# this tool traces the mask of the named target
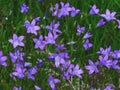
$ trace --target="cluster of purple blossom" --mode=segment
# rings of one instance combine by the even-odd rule
[[[116,70],[120,70],[120,66],[118,64],[118,59],[120,58],[119,54],[120,56],[120,50],[111,51],[111,46],[109,46],[109,47],[105,49],[101,48],[99,49],[101,50],[96,53],[100,55],[99,57],[99,61],[98,61],[94,63],[90,60],[89,59],[89,63],[90,65],[84,67],[89,70],[89,74],[92,74],[94,72],[98,73],[99,71],[97,67],[99,66],[97,65],[104,66],[109,69],[111,68]]]
[[[101,50],[96,53],[101,55],[99,56],[100,64],[100,65],[104,66],[108,68],[112,68],[115,69],[120,70],[120,66],[118,64],[118,59],[120,58],[119,54],[120,56],[120,50],[117,50],[111,51],[111,46],[109,46],[109,47],[105,49],[101,48],[99,49]]]
[[[93,36],[92,35],[88,30],[83,37],[84,40],[85,38],[85,41],[83,45],[84,49],[87,50],[93,46],[93,44],[91,43],[89,43],[89,38]],[[79,36],[83,33],[85,32],[85,27],[80,27],[80,25],[77,25],[77,35]]]
[[[116,12],[112,12],[111,14],[109,9],[106,9],[106,13],[105,14],[101,14],[99,13],[101,11],[96,7],[96,5],[91,6],[91,9],[89,13],[90,13],[90,15],[94,15],[95,14],[99,15],[101,17],[103,18],[98,21],[98,23],[97,23],[97,27],[99,27],[105,25],[105,23],[111,21],[111,20],[115,20],[118,23],[118,28],[120,29],[120,20],[115,17],[116,14]],[[104,18],[104,19],[103,19]]]
[[[46,28],[48,30],[48,34],[47,36],[41,35],[39,35],[39,38],[33,38],[33,42],[35,43],[35,48],[37,49],[44,50],[46,45],[51,44],[56,46],[56,52],[51,54],[52,53],[49,54],[47,58],[51,60],[54,64],[55,67],[60,69],[63,79],[65,79],[69,80],[71,77],[76,76],[82,79],[82,75],[84,72],[82,68],[81,70],[79,64],[74,65],[74,64],[71,63],[69,54],[65,51],[63,51],[67,49],[66,48],[64,44],[58,44],[56,41],[56,40],[61,33],[62,35],[62,31],[58,29],[60,25],[60,22],[55,23],[55,20],[53,20],[50,24],[50,25],[45,26],[45,30]],[[43,66],[43,61],[40,59],[38,59],[38,61],[37,65],[33,66],[32,67],[32,63],[24,61],[25,52],[22,52],[22,47],[26,46],[25,45],[23,41],[25,37],[26,36],[19,36],[19,37],[15,34],[13,34],[13,39],[9,39],[9,41],[13,46],[14,50],[15,48],[14,52],[10,52],[9,55],[14,68],[13,72],[10,73],[10,75],[14,80],[17,78],[22,79],[26,77],[26,75],[28,79],[33,79],[31,80],[35,81],[35,76],[38,72],[38,69]],[[98,66],[103,66],[109,69],[111,68],[116,70],[120,70],[120,66],[118,64],[118,59],[120,59],[120,50],[117,50],[111,51],[111,46],[107,47],[109,48],[103,49],[105,48],[100,48],[100,52],[99,50],[97,53],[99,56],[99,61],[93,62],[93,61],[89,59],[89,65],[87,65],[86,64],[85,69],[88,70],[90,75],[94,73],[94,72],[98,74],[99,70]],[[60,2],[61,8],[59,8],[59,4],[57,2],[54,9],[54,7],[49,8],[52,13],[52,16],[56,16],[59,18],[71,15],[73,17],[74,17],[81,12],[80,11],[79,9],[75,9],[75,7],[70,7],[70,4],[68,3],[64,4],[63,2]],[[118,28],[120,28],[120,20],[116,19],[115,16],[116,12],[114,12],[110,13],[110,12],[107,8],[106,13],[107,14],[99,14],[99,9],[96,8],[96,4],[91,7],[90,13],[91,15],[96,14],[104,18],[99,21],[97,25],[98,27],[103,25],[106,23],[105,20],[108,21],[115,20],[117,21],[119,25]],[[26,29],[26,33],[34,34],[36,36],[38,35],[38,31],[42,28],[41,27],[36,25],[36,23],[40,21],[40,17],[34,18],[31,22],[27,20],[25,21],[24,26]],[[92,35],[88,30],[84,35],[83,38],[85,42],[84,42],[83,46],[85,50],[87,50],[93,46],[93,44],[89,42],[89,38],[93,36]],[[54,78],[51,74],[48,78],[48,82],[52,90],[57,90],[56,84],[60,82],[60,80],[56,78]],[[7,56],[3,56],[2,53],[2,51],[0,51],[0,64],[6,67],[7,66],[6,59],[7,61]],[[80,25],[77,25],[77,35],[79,36],[85,32],[85,27],[81,27]],[[29,7],[27,5],[23,4],[21,6],[21,13],[26,13],[29,9]],[[103,90],[113,90],[111,85],[109,85]],[[22,87],[18,87],[14,86],[13,89],[14,90],[22,90]],[[35,85],[35,90],[41,90],[43,89]],[[40,2],[43,0],[37,0]],[[95,89],[90,89],[93,90]]]
[[[55,8],[51,7],[50,10],[52,12],[52,16],[57,16],[58,18],[65,17],[65,16],[68,16],[71,15],[72,17],[75,17],[77,14],[80,14],[80,10],[79,9],[75,9],[75,7],[72,6],[71,8],[69,3],[64,4],[63,2],[60,2],[60,6],[59,6],[59,4],[57,3],[55,4]],[[59,7],[60,7],[60,8]]]

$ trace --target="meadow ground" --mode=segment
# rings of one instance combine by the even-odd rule
[[[108,69],[105,67],[100,67],[99,70],[99,74],[96,74],[88,75],[88,71],[83,67],[88,64],[88,59],[92,59],[93,62],[98,61],[98,56],[95,52],[99,51],[100,47],[107,48],[105,47],[111,46],[113,51],[114,50],[119,50],[120,48],[120,29],[117,28],[117,22],[113,20],[109,22],[107,22],[104,26],[100,27],[96,26],[98,22],[101,17],[97,15],[90,15],[89,13],[90,9],[90,5],[92,5],[96,4],[96,6],[100,9],[100,13],[105,13],[108,8],[111,12],[115,11],[116,13],[116,18],[119,19],[120,17],[120,0],[65,0],[44,0],[41,2],[36,1],[38,0],[0,0],[0,49],[3,53],[4,55],[8,56],[7,62],[8,66],[6,67],[0,66],[0,90],[12,90],[13,86],[21,86],[23,90],[34,90],[34,85],[40,86],[43,90],[50,90],[50,87],[48,83],[48,78],[51,73],[57,78],[61,80],[61,81],[62,82],[57,84],[58,90],[71,90],[75,87],[75,90],[80,90],[85,87],[93,87],[97,88],[101,87],[104,88],[107,84],[111,84],[114,86],[115,90],[119,90],[120,88],[119,86],[120,70]],[[35,49],[34,47],[34,43],[31,39],[38,37],[40,34],[47,35],[48,31],[45,28],[46,25],[50,25],[50,24],[52,20],[58,21],[60,22],[60,26],[59,28],[62,32],[62,34],[57,38],[56,42],[61,44],[65,44],[66,50],[68,53],[70,57],[70,61],[75,64],[79,64],[80,68],[84,70],[84,74],[82,75],[83,79],[79,79],[76,77],[74,77],[70,79],[72,86],[69,85],[71,85],[68,80],[64,80],[58,75],[57,77],[56,73],[60,74],[60,70],[56,68],[55,69],[54,63],[50,61],[47,57],[49,53],[54,53],[55,51],[55,46],[51,45],[46,46],[44,52],[39,49]],[[14,79],[10,77],[10,74],[14,69],[13,65],[9,56],[9,52],[13,52],[14,50],[13,46],[7,41],[11,38],[12,38],[13,34],[14,33],[15,33],[19,36],[24,35],[25,37],[24,41],[25,45],[26,46],[22,49],[26,54],[24,58],[25,60],[26,61],[31,62],[33,66],[36,65],[37,59],[39,58],[43,60],[44,62],[43,66],[38,70],[38,74],[35,75],[35,81],[26,78],[22,79],[17,79],[19,78]],[[56,3],[60,3],[61,1],[65,3],[68,2],[77,9],[80,9],[81,14],[79,14],[74,17],[67,16],[62,18],[58,20],[56,17],[52,17],[50,10],[50,7],[55,5]],[[93,35],[90,39],[90,41],[93,45],[93,47],[88,50],[84,50],[83,45],[84,41],[82,37],[83,36],[77,36],[76,34],[77,32],[76,27],[79,23],[80,26],[84,26],[86,27],[86,31],[88,31]],[[28,34],[26,33],[26,29],[23,25],[26,20],[32,21],[32,19],[38,17],[42,18],[41,19],[39,23],[36,24],[41,27],[41,30],[39,31],[37,36],[36,36],[32,34]],[[29,7],[29,11],[26,13],[21,13],[20,11],[20,7],[23,3],[27,4]],[[75,44],[71,45],[67,44],[67,43],[72,41],[76,42]],[[87,88],[82,90],[89,90],[91,90]],[[55,72],[55,74],[52,73]]]

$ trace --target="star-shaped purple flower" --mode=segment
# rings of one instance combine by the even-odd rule
[[[34,74],[35,75],[38,71],[38,70],[37,66],[33,66],[35,67],[30,67],[32,68],[28,69],[28,78],[34,80],[35,80]]]
[[[19,63],[17,65],[16,63],[16,67],[15,71],[10,74],[12,77],[15,76],[21,79],[23,79],[25,76],[26,68],[20,66],[22,65]]]
[[[90,15],[98,14],[99,13],[99,9],[97,9],[96,5],[93,5],[91,8],[90,13],[89,11]]]
[[[19,86],[19,87],[14,86],[13,89],[14,90],[22,90],[22,87]]]
[[[88,38],[83,45],[84,49],[86,50],[90,49],[93,45],[91,42],[90,44]]]
[[[106,14],[102,14],[99,16],[101,16],[107,20],[108,21],[115,20],[116,18],[115,19],[116,12],[112,12],[111,14],[109,9],[106,9]]]
[[[65,62],[64,57],[63,59],[60,55],[56,55],[58,56],[55,56],[55,66],[58,67],[59,67],[60,64],[64,64]]]
[[[71,8],[69,3],[64,4],[63,2],[60,2],[61,6],[61,9],[59,9],[58,17],[61,18],[63,16],[68,16],[70,11],[71,11]]]
[[[91,74],[95,72],[98,73],[99,71],[97,67],[99,63],[100,62],[97,62],[93,63],[90,59],[89,61],[89,65],[85,66],[86,69],[89,70],[89,74]]]
[[[52,75],[50,75],[48,79],[48,82],[52,90],[57,90],[56,86],[55,85],[55,84],[60,82],[61,81],[57,79],[52,77]]]
[[[67,59],[71,58],[70,57],[68,53],[69,52],[62,52],[59,54],[62,58]]]
[[[90,38],[91,36],[92,38],[92,34],[90,32],[86,32],[83,38],[86,39]]]
[[[111,46],[109,46],[109,47],[105,49],[101,47],[100,49],[101,50],[96,53],[99,54],[100,54],[104,56],[108,55],[109,56],[111,52]]]
[[[81,69],[79,69],[79,65],[78,64],[73,68],[72,75],[75,76],[79,76],[77,77],[82,78],[81,74],[83,74],[83,70]]]
[[[80,36],[82,32],[83,33],[85,31],[85,27],[81,27],[80,25],[77,25],[77,35]]]
[[[109,60],[108,55],[104,56],[99,56],[100,64],[100,65],[105,66],[108,68],[110,68],[111,64],[111,60]]]
[[[22,41],[24,38],[24,36],[20,36],[19,38],[16,34],[13,34],[13,39],[9,39],[9,42],[14,45],[12,46],[15,48],[18,46],[24,46],[24,43]]]
[[[111,62],[111,66],[113,69],[120,70],[120,66],[118,64],[118,60],[112,60],[114,61],[111,60],[110,64]]]
[[[35,44],[35,48],[41,48],[39,49],[43,50],[46,44],[47,43],[43,40],[43,36],[41,34],[39,38],[39,39],[34,38],[33,40]]]
[[[20,8],[21,8],[21,13],[25,13],[28,12],[29,8],[25,3],[23,3]]]
[[[49,44],[55,44],[57,42],[55,41],[58,36],[59,35],[57,35],[53,33],[53,35],[50,31],[48,34],[48,36],[45,36],[46,43]]]
[[[72,7],[71,10],[71,16],[74,17],[81,12],[80,11],[79,9],[75,9],[75,7]]]
[[[113,58],[115,59],[119,59],[120,57],[120,50],[115,50],[111,53]]]
[[[24,26],[26,27],[27,31],[27,33],[31,33],[37,35],[37,31],[40,30],[40,27],[35,25],[37,21],[40,21],[38,19],[40,18],[36,18],[34,19],[33,19],[31,23],[27,20],[25,21]]]
[[[47,29],[51,32],[54,33],[62,33],[58,28],[60,25],[59,21],[58,23],[55,23],[55,20],[53,20],[50,25],[47,25],[46,28]]]
[[[104,19],[100,19],[97,24],[97,28],[98,27],[105,25],[106,21],[105,23]]]
[[[7,65],[7,63],[5,61],[7,60],[7,56],[3,56],[3,54],[1,50],[0,53],[0,64],[6,67]]]
[[[13,52],[14,53],[10,52],[10,56],[12,63],[15,63],[17,61],[23,61],[24,60],[23,56],[24,58],[25,53],[20,51],[22,50],[21,48],[21,50],[17,49]]]

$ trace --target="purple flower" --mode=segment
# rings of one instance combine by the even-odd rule
[[[64,64],[63,63],[61,68],[60,68],[62,73],[63,79],[68,79],[66,80],[70,79],[70,78],[72,75],[72,70],[74,67],[74,65],[69,62],[71,61],[67,60],[66,60]]]
[[[91,36],[92,38],[92,34],[90,32],[86,32],[86,33],[83,38],[86,39],[90,38]]]
[[[83,74],[83,70],[81,69],[79,69],[79,65],[77,64],[75,67],[73,63],[72,65],[69,60],[66,60],[64,63],[63,65],[62,63],[61,70],[63,78],[63,79],[67,79],[67,80],[71,78],[69,77],[75,76],[79,76],[77,77],[82,78],[81,74]]]
[[[51,74],[48,79],[48,82],[52,90],[57,90],[57,89],[55,85],[55,84],[60,82],[60,80],[53,78]]]
[[[13,34],[13,39],[9,39],[9,42],[14,45],[12,46],[15,48],[18,46],[24,46],[24,43],[22,41],[24,38],[24,36],[20,36],[19,38],[16,34]]]
[[[40,21],[40,17],[37,17],[32,20],[32,21],[34,24]]]
[[[70,60],[66,60],[64,64],[62,64],[61,70],[68,68],[71,64]]]
[[[82,78],[81,74],[83,74],[83,70],[81,69],[79,69],[79,65],[78,64],[73,68],[72,75],[75,76],[79,76],[77,77]]]
[[[99,16],[102,16],[104,18],[108,21],[115,20],[116,19],[115,16],[116,12],[114,12],[110,13],[109,9],[106,9],[106,14],[102,14]]]
[[[53,58],[54,60],[56,56],[60,56],[60,57],[65,59],[63,60],[66,60],[70,58],[67,52],[62,52],[58,54],[56,53],[52,54],[49,56],[48,57],[48,58],[53,60]]]
[[[49,31],[48,36],[45,36],[45,41],[46,39],[47,44],[55,44],[56,43],[55,38],[56,40],[57,36],[56,34],[53,34],[50,32]]]
[[[111,85],[107,85],[105,89],[103,90],[114,90]]]
[[[104,56],[103,58],[103,56],[99,56],[100,64],[100,65],[107,66],[105,67],[110,68],[111,64],[111,60],[108,59],[108,55]]]
[[[7,60],[7,56],[3,56],[3,54],[1,50],[0,53],[0,64],[6,67],[7,65],[7,63],[5,61]]]
[[[58,17],[61,18],[63,16],[68,16],[70,11],[71,11],[71,8],[69,3],[64,4],[63,2],[60,2],[61,6],[61,9],[59,9]]]
[[[113,58],[115,59],[119,59],[120,57],[120,50],[116,50],[111,53]]]
[[[95,72],[98,73],[99,71],[97,67],[99,63],[97,62],[93,63],[90,59],[89,61],[89,65],[84,67],[88,70],[89,70],[89,74],[91,74]]]
[[[43,89],[35,85],[35,90],[41,90]]]
[[[59,12],[59,4],[57,2],[55,5],[55,8],[51,7],[50,10],[52,12],[52,16],[57,16]]]
[[[33,19],[31,23],[27,20],[25,21],[24,26],[26,27],[27,31],[27,33],[31,33],[37,35],[37,32],[36,31],[40,30],[40,27],[39,26],[35,26],[36,22],[40,21],[39,20],[39,17],[38,17],[34,19]]]
[[[91,8],[90,13],[89,11],[90,15],[98,14],[99,13],[99,9],[96,8],[96,5],[93,5]]]
[[[61,65],[59,64],[64,64],[65,63],[65,59],[69,58],[68,54],[64,52],[63,53],[57,54],[56,53],[49,56],[47,57],[51,60],[54,60],[55,62],[55,66],[58,67]]]
[[[64,58],[63,59],[60,55],[56,55],[58,56],[55,56],[55,66],[58,67],[59,67],[60,64],[64,64],[65,63]]]
[[[118,64],[118,60],[114,60],[112,61],[111,59],[111,67],[114,69],[120,70],[120,66],[118,65],[116,64]]]
[[[53,20],[50,25],[51,26],[46,26],[46,30],[47,28],[50,32],[55,33],[62,33],[58,28],[60,25],[59,21],[58,23],[55,23],[55,20]]]
[[[70,79],[70,77],[74,76],[80,76],[81,78],[80,74],[78,75],[78,73],[77,72],[73,72],[74,65],[72,64],[70,64],[67,62],[68,65],[64,68],[68,68],[66,70],[62,71],[63,75],[63,78],[68,79],[66,80]]]
[[[28,69],[28,78],[34,80],[35,80],[34,74],[35,75],[38,71],[38,70],[37,66],[33,66],[35,67],[30,67],[32,68]]]
[[[67,49],[65,48],[64,44],[55,44],[57,48],[56,47],[56,51],[65,50]]]
[[[71,16],[74,17],[81,12],[80,11],[79,9],[75,9],[75,7],[72,7],[71,10]]]
[[[109,48],[103,49],[105,48],[100,48],[100,51],[97,52],[97,54],[102,54],[104,56],[108,55],[109,56],[111,52],[111,46],[107,47]]]
[[[59,54],[62,58],[67,59],[71,58],[70,57],[68,53],[66,52],[62,52]]]
[[[120,29],[120,20],[118,19],[116,20],[118,24],[118,29]]]
[[[29,8],[24,2],[21,6],[21,13],[25,13],[28,12]]]
[[[38,60],[38,66],[41,67],[43,66],[43,60],[39,59]]]
[[[14,53],[10,52],[10,56],[12,63],[15,63],[17,61],[15,60],[22,61],[24,60],[23,56],[26,54],[23,52],[20,51],[22,50],[17,49],[13,52]]]
[[[80,27],[80,25],[77,25],[77,35],[80,36],[82,32],[83,33],[85,31],[85,27]]]
[[[47,43],[43,40],[43,36],[41,34],[39,38],[39,39],[34,38],[33,40],[35,44],[35,48],[41,48],[39,49],[43,50],[46,44]]]
[[[22,87],[19,86],[19,87],[14,86],[13,89],[14,90],[22,90]]]
[[[87,39],[83,45],[84,49],[87,50],[93,46],[93,44],[88,42],[90,41]]]
[[[16,63],[16,68],[14,72],[11,73],[11,76],[15,76],[21,79],[23,79],[25,76],[26,68],[20,66],[22,65],[19,63],[17,65]]]
[[[24,62],[24,67],[29,67],[33,65],[29,62]]]
[[[97,28],[98,27],[105,25],[106,21],[105,23],[104,19],[100,19],[97,24]]]
[[[10,56],[12,63],[15,63],[17,59],[17,56],[15,55],[13,55],[15,54],[10,52]]]

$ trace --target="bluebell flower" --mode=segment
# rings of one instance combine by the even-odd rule
[[[18,46],[24,46],[24,43],[22,42],[24,38],[24,36],[20,36],[19,38],[16,34],[13,34],[13,39],[9,39],[9,42],[14,45],[12,46],[15,48]]]
[[[21,6],[21,13],[25,13],[28,12],[29,8],[24,2]]]
[[[52,77],[52,75],[50,75],[48,79],[48,82],[52,90],[57,90],[57,86],[56,88],[55,84],[60,82],[61,81],[57,79]]]
[[[107,21],[116,20],[115,16],[116,14],[116,12],[112,12],[111,14],[109,9],[106,9],[106,14],[101,14],[100,16],[106,19]]]
[[[93,74],[94,72],[96,73],[100,72],[99,71],[97,67],[99,64],[99,62],[95,62],[95,63],[90,60],[89,61],[89,65],[85,66],[86,69],[89,70],[89,74]]]
[[[92,15],[97,14],[99,13],[99,9],[97,9],[96,5],[93,5],[91,8],[90,12],[88,12]]]

